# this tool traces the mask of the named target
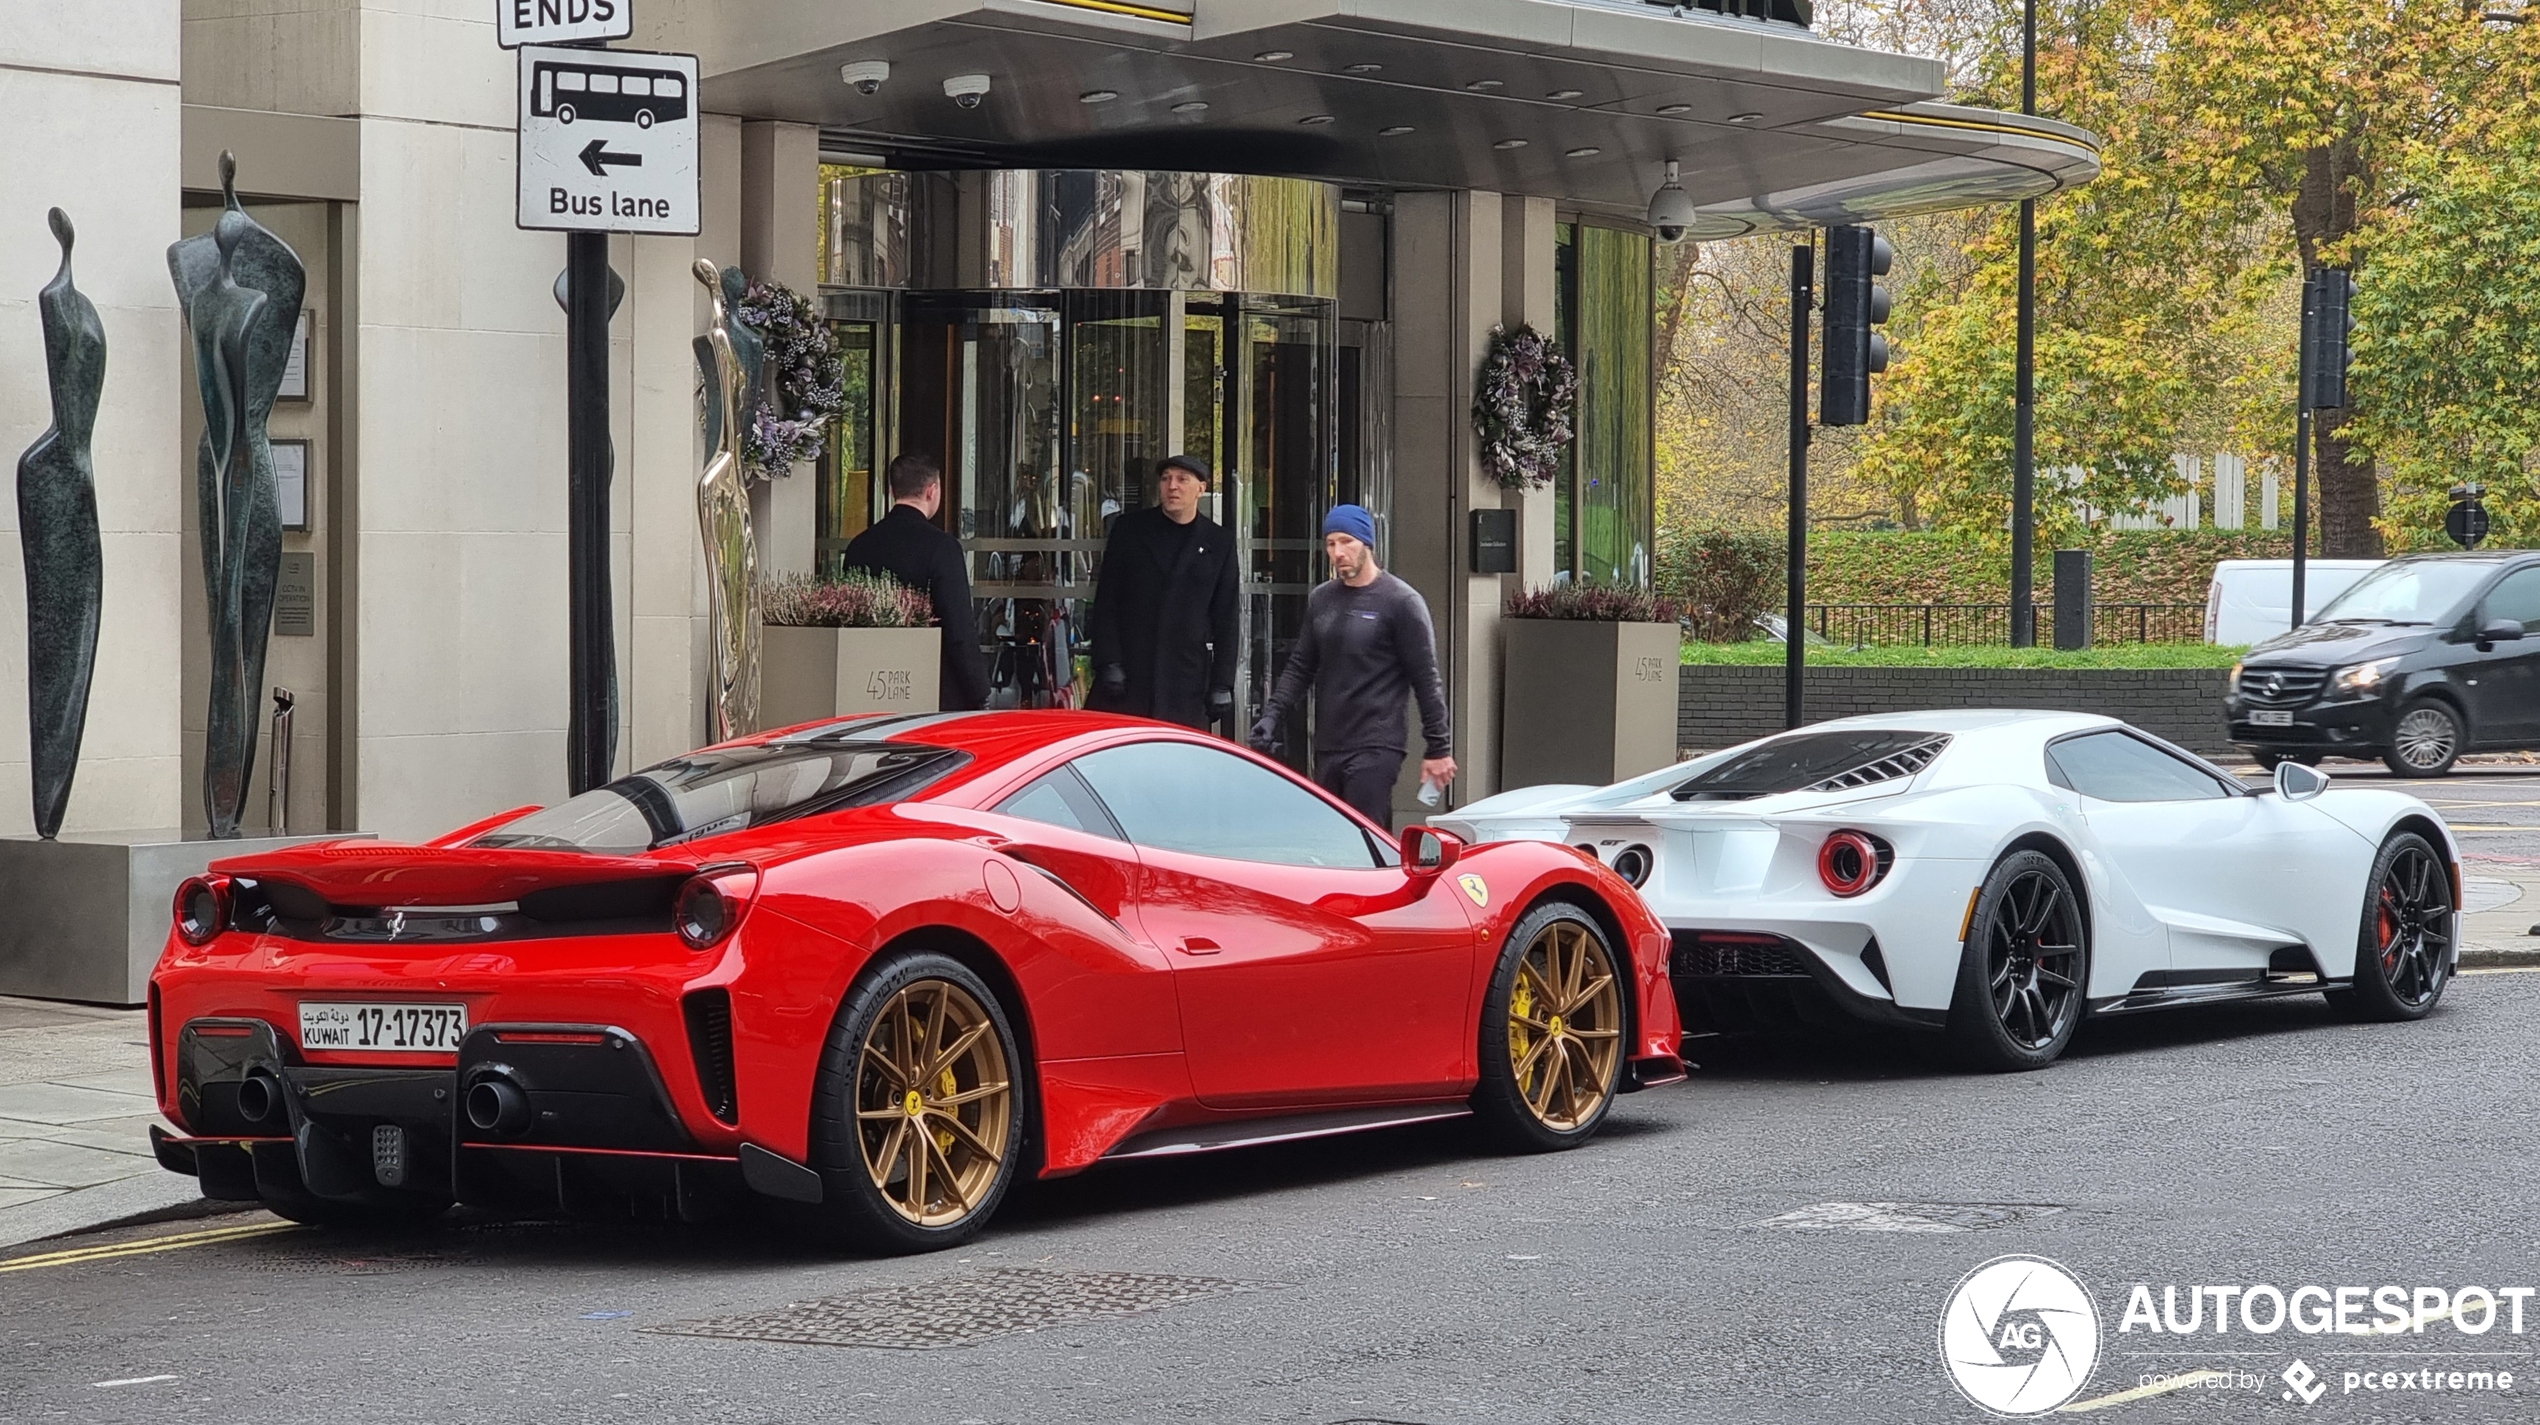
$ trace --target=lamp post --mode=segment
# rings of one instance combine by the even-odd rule
[[[2031,647],[2035,644],[2033,576],[2035,508],[2034,429],[2035,263],[2036,243],[2034,199],[2025,199],[2020,203],[2015,373],[2015,409],[2010,638],[2013,647]],[[2032,116],[2036,113],[2036,0],[2025,0],[2023,28],[2022,113]]]

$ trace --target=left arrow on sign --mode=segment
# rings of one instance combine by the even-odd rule
[[[641,167],[644,161],[641,154],[607,152],[605,148],[606,139],[595,138],[579,152],[579,158],[594,177],[606,177],[606,166]]]

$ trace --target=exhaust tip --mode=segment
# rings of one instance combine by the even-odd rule
[[[261,1125],[283,1117],[283,1090],[279,1080],[269,1070],[257,1069],[249,1072],[240,1085],[237,1096],[237,1108],[240,1115],[248,1123]]]
[[[508,1078],[490,1075],[479,1079],[466,1092],[464,1108],[469,1123],[478,1131],[508,1137],[520,1136],[530,1124],[530,1107],[524,1090]]]

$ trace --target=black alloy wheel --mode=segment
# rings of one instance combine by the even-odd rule
[[[2384,762],[2393,773],[2402,777],[2438,777],[2450,772],[2463,749],[2464,735],[2459,715],[2447,704],[2434,698],[2422,698],[2404,707],[2392,726],[2390,746],[2384,752]]]
[[[2066,1049],[2082,1014],[2087,973],[2086,929],[2081,907],[2060,864],[2040,852],[2024,849],[2004,858],[1988,876],[1978,896],[1948,1022],[1949,1033],[1963,1057],[1974,1067],[1997,1071],[2035,1070],[2052,1062]]]
[[[2439,999],[2454,969],[2454,890],[2450,871],[2430,843],[2417,833],[2403,832],[2383,844],[2368,882],[2351,987],[2327,992],[2329,1003],[2352,1018],[2385,1023],[2423,1019]]]

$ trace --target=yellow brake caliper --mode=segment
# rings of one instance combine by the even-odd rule
[[[1516,979],[1510,1002],[1511,1021],[1509,1031],[1512,1066],[1522,1068],[1533,1047],[1534,1030],[1522,1020],[1532,1017],[1535,1001],[1530,976],[1524,973],[1521,965],[1521,971]],[[1521,1093],[1528,1091],[1522,1076],[1518,1084]]]

